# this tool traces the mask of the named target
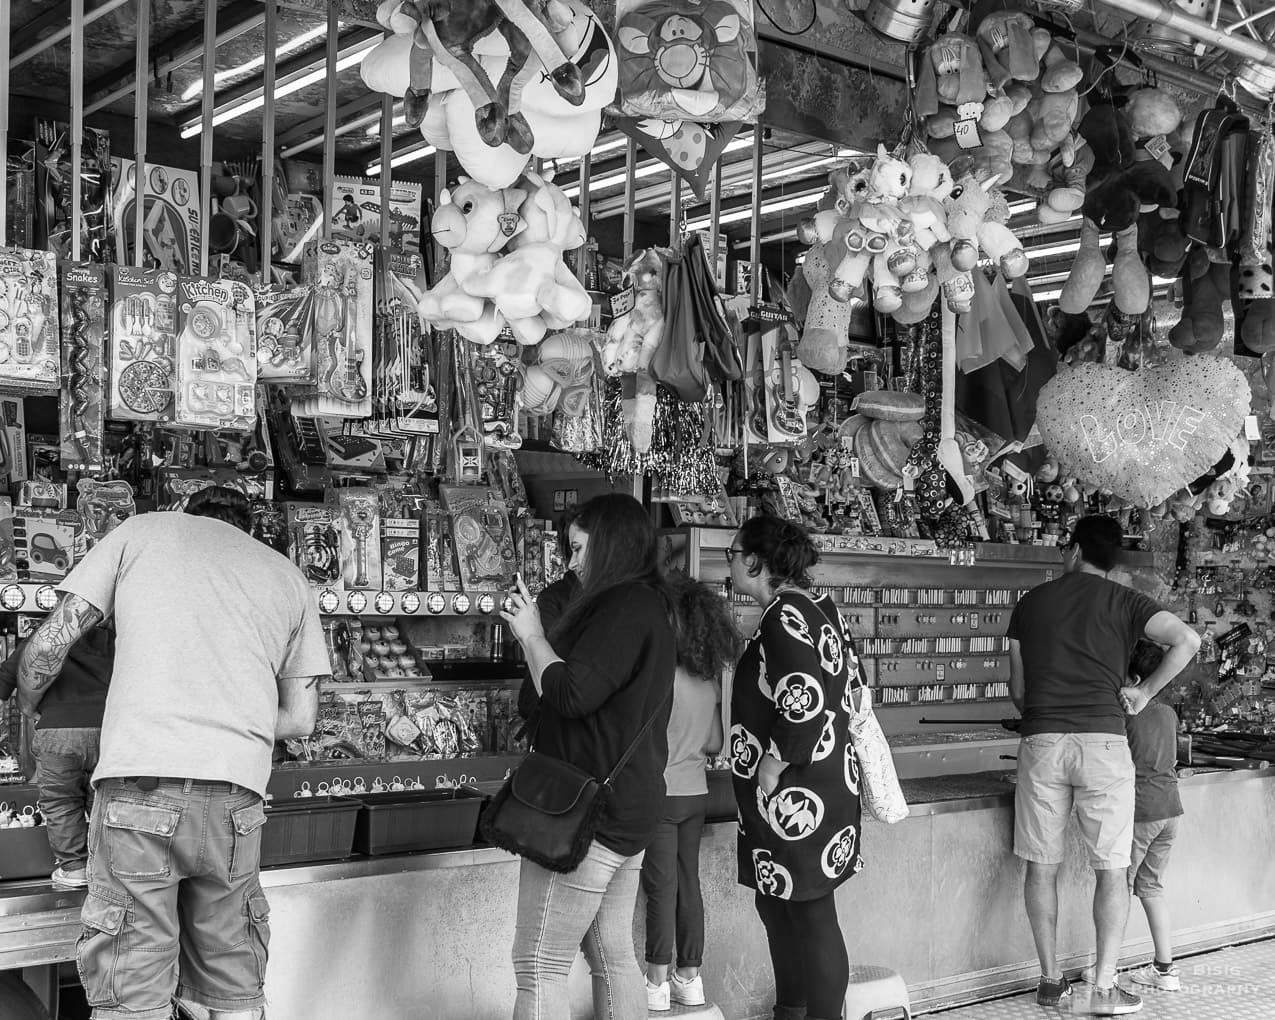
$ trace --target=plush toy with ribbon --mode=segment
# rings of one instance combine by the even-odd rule
[[[528,171],[518,192],[525,196],[518,207],[519,229],[507,242],[508,251],[481,276],[470,283],[472,292],[490,299],[521,344],[537,344],[549,329],[562,329],[588,317],[592,300],[563,260],[563,252],[579,248],[586,241],[583,224],[563,191],[539,175]]]
[[[417,309],[422,321],[438,329],[454,329],[471,342],[492,344],[506,323],[488,297],[488,280],[509,240],[526,227],[518,211],[527,194],[519,189],[492,189],[476,181],[464,179],[456,189],[442,192],[442,201],[431,220],[431,230],[435,240],[450,251],[450,269],[440,282],[422,295]]]
[[[972,270],[977,264],[980,250],[994,260],[1003,274],[1010,279],[1025,275],[1028,268],[1028,259],[1020,242],[1004,223],[989,216],[993,206],[992,191],[998,180],[994,177],[981,181],[972,176],[965,176],[957,181],[952,192],[944,202],[947,228],[951,235],[951,262],[958,271]]]
[[[1095,363],[1083,363],[1061,372],[1042,388],[1037,405],[1037,423],[1049,449],[1088,486],[1108,490],[1140,507],[1153,507],[1218,463],[1240,431],[1249,408],[1250,390],[1242,372],[1226,359],[1197,356],[1134,372]]]
[[[378,23],[395,34],[377,46],[362,62],[361,75],[370,89],[404,99],[408,123],[419,124],[424,138],[440,149],[454,152],[469,175],[493,188],[513,185],[532,156],[548,159],[581,156],[594,145],[601,123],[601,111],[614,97],[617,80],[615,55],[610,40],[584,0],[554,0],[529,5],[522,0],[481,0],[473,3],[438,5],[422,0],[384,0],[378,9]]]
[[[615,316],[608,330],[602,356],[604,373],[621,379],[620,407],[629,441],[637,454],[646,454],[651,448],[657,386],[650,372],[651,361],[663,338],[665,321],[663,304],[664,260],[655,248],[636,252],[625,268],[625,277],[632,285],[633,303],[630,309]]]

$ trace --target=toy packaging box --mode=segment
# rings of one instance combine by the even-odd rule
[[[236,281],[218,281],[193,277],[178,278],[176,359],[177,375],[175,418],[178,424],[195,428],[249,430],[256,417],[255,385],[257,368],[255,303],[250,287]]]
[[[16,485],[29,477],[29,473],[26,452],[27,435],[25,421],[25,406],[22,398],[11,397],[0,399],[0,475],[7,475],[10,485]]]
[[[51,250],[62,260],[72,258],[72,181],[70,125],[38,118],[35,125],[35,176],[38,215],[34,223],[37,246]],[[81,181],[81,259],[106,262],[115,260],[109,213],[111,206],[112,168],[109,131],[84,126],[82,130],[79,173]]]
[[[512,585],[518,568],[506,506],[486,488],[457,485],[442,485],[439,490],[443,505],[450,517],[462,589],[467,591],[476,590],[505,589]]]
[[[204,227],[199,196],[198,177],[195,173],[148,162],[145,166],[143,240],[145,266],[181,274],[192,274],[198,271],[201,234]],[[134,264],[137,186],[134,160],[113,157],[111,210],[117,260],[122,264]]]
[[[105,364],[107,297],[105,269],[93,264],[73,265],[65,264],[62,271],[62,342],[61,361],[62,385],[59,393],[60,457],[63,470],[97,474],[103,470],[103,435],[105,411]]]
[[[108,268],[111,300],[108,418],[138,421],[171,421],[173,416],[174,378],[177,318],[177,277],[172,272],[119,265]]]
[[[60,363],[59,308],[57,288],[57,262],[54,253],[27,249],[2,249],[0,253],[0,391],[24,395],[51,394],[58,390]]]
[[[100,481],[82,477],[76,482],[75,507],[83,522],[87,548],[91,548],[125,520],[136,514],[137,510],[132,487],[125,480]]]
[[[379,181],[367,178],[336,176],[333,193],[329,198],[328,215],[333,228],[332,237],[337,240],[369,242],[407,253],[419,252],[421,247],[422,184],[409,182],[391,182],[388,237],[384,225],[386,218],[381,207],[381,190]]]
[[[418,589],[420,580],[420,521],[409,518],[383,518],[381,524],[383,587],[389,591],[406,591]]]
[[[375,494],[346,491],[338,493],[341,559],[342,575],[346,589],[372,589],[382,589],[381,541],[379,507]]]
[[[0,581],[8,581],[17,580],[18,575],[14,545],[14,512],[11,500],[8,496],[0,496]]]
[[[32,508],[21,509],[13,518],[13,536],[14,554],[19,580],[62,580],[75,563],[78,515],[74,511]]]
[[[276,261],[292,265],[300,265],[306,246],[317,237],[322,227],[324,214],[322,202],[315,194],[293,192],[288,194],[282,203],[275,201],[272,234]]]
[[[258,353],[258,381],[287,385],[315,385],[314,346],[314,293],[311,287],[299,286],[291,288],[274,287],[258,292],[256,304]]]
[[[371,416],[371,375],[372,363],[374,248],[365,243],[322,241],[307,245],[302,278],[315,286],[315,355],[318,381],[315,396],[294,400],[294,412],[301,415],[328,415],[363,418]]]
[[[291,557],[313,587],[341,589],[342,585],[341,548],[337,508],[314,504],[290,502],[285,505]]]
[[[451,592],[460,590],[459,579],[456,568],[455,548],[447,516],[437,504],[430,504],[421,517],[425,572],[424,587],[431,591]]]

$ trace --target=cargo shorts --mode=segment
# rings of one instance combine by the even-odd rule
[[[1060,864],[1064,858],[1067,825],[1074,809],[1081,838],[1087,850],[1089,864],[1097,871],[1129,867],[1134,828],[1135,770],[1125,736],[1105,733],[1043,733],[1024,736],[1019,747],[1015,801],[1014,853],[1025,860],[1043,864]]]
[[[77,966],[94,1020],[171,1020],[174,996],[214,1011],[249,1011],[261,1008],[269,937],[269,906],[259,881],[261,837],[266,815],[259,795],[230,783],[174,779],[105,779],[99,784],[90,826],[87,896],[82,911],[83,930],[77,944]]]
[[[1178,817],[1135,823],[1131,862],[1128,873],[1130,891],[1139,898],[1156,898],[1164,895],[1163,879],[1177,832]]]

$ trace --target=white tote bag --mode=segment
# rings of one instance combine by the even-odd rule
[[[859,704],[852,712],[849,729],[851,741],[860,767],[860,789],[862,803],[878,821],[891,824],[901,821],[909,815],[909,809],[898,779],[889,745],[872,708],[871,689],[865,686],[859,689]]]

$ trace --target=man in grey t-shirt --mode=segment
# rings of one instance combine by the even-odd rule
[[[239,492],[217,486],[192,496],[186,513],[151,513],[128,520],[104,538],[62,583],[61,600],[26,645],[18,672],[22,711],[37,717],[40,699],[58,675],[70,645],[101,619],[114,616],[117,634],[114,680],[106,704],[90,836],[89,887],[77,957],[94,1020],[170,1020],[174,997],[199,1005],[217,1020],[260,1020],[269,930],[269,908],[258,877],[265,794],[274,740],[310,734],[316,721],[319,681],[331,671],[313,595],[300,571],[288,559],[250,537],[249,501]]]

